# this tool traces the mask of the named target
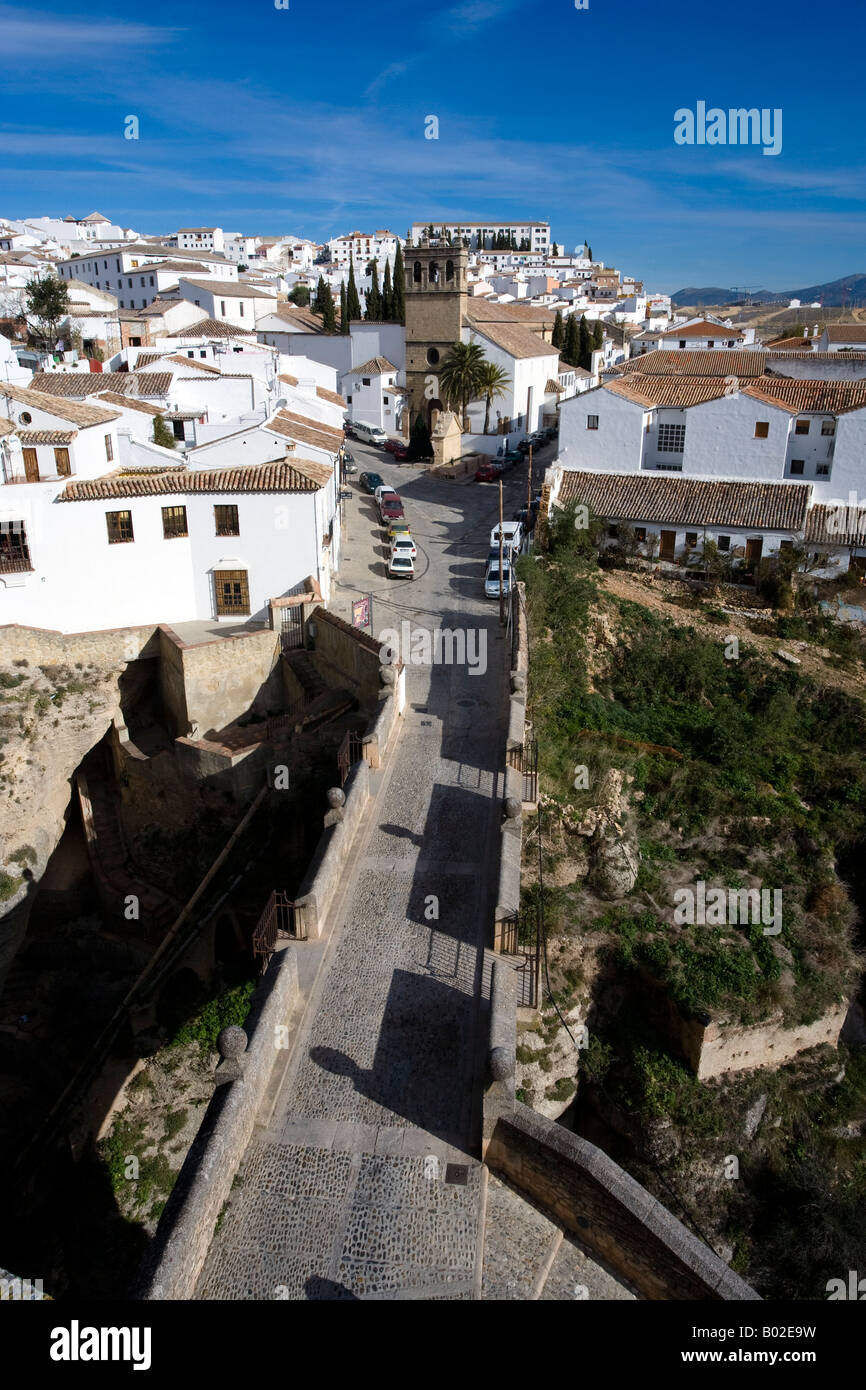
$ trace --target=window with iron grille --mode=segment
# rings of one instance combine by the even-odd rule
[[[698,542],[698,533],[689,531],[685,532],[685,544],[689,547],[696,547]]]
[[[188,535],[186,507],[182,505],[162,507],[163,534],[165,539],[184,537]]]
[[[218,616],[248,616],[250,611],[248,581],[247,571],[214,571],[216,610]]]
[[[131,514],[129,510],[124,511],[106,512],[106,518],[109,544],[132,542],[134,538]]]
[[[646,541],[646,527],[634,527],[634,535],[637,542],[642,543]]]
[[[836,422],[832,419],[827,419],[822,422],[822,428],[821,430],[822,436],[834,436],[836,431]]]
[[[28,572],[32,569],[24,521],[13,520],[0,522],[0,573]]]
[[[658,443],[657,448],[659,452],[683,452],[686,428],[684,424],[660,424],[658,430]]]
[[[219,536],[239,536],[239,524],[238,507],[234,505],[215,505],[214,509],[215,517],[215,533]]]

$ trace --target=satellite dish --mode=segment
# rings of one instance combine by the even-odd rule
[[[286,398],[280,397],[276,402],[274,406],[274,410],[284,408],[286,408],[288,403]]]

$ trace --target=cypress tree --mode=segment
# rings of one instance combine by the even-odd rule
[[[382,320],[386,322],[392,321],[393,317],[393,296],[390,266],[390,261],[386,260],[383,282],[382,299]]]
[[[564,330],[563,319],[561,310],[557,310],[551,340],[554,347],[562,349],[564,341]]]
[[[317,314],[324,314],[325,304],[325,294],[326,286],[322,275],[320,274],[312,307]]]
[[[603,345],[603,328],[600,320],[597,320],[594,325],[592,335],[592,346],[593,350],[601,349]]]
[[[335,308],[331,291],[329,286],[323,284],[324,295],[322,316],[323,318],[323,327],[327,333],[336,333],[337,328]]]
[[[348,322],[361,319],[361,312],[360,301],[354,277],[354,269],[352,260],[350,258],[350,270],[346,294]]]
[[[342,334],[349,334],[349,326],[347,317],[346,300],[346,292],[345,283],[341,281],[340,288],[340,330]]]
[[[432,457],[433,451],[432,442],[429,429],[422,415],[419,412],[412,426],[408,448],[409,459],[414,460]]]
[[[593,255],[591,246],[589,246],[588,249],[588,258],[591,262],[593,259]]]
[[[371,285],[367,294],[366,311],[366,320],[373,322],[378,322],[382,320],[382,298],[379,286],[377,263],[373,260],[371,272]]]
[[[562,359],[569,365],[578,366],[579,336],[576,317],[573,312],[568,318],[561,355]]]
[[[578,338],[578,352],[577,365],[585,369],[589,369],[591,362],[591,336],[590,331],[585,319],[585,316],[581,316]]]
[[[401,246],[398,241],[395,257],[393,283],[392,312],[393,322],[405,324],[405,304],[404,293],[405,281],[403,259]]]

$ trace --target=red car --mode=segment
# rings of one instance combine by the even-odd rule
[[[406,461],[409,457],[409,452],[408,447],[402,444],[399,444],[391,451],[395,461],[400,462]]]
[[[493,465],[487,463],[481,465],[476,471],[474,476],[476,482],[488,482],[497,481],[501,474],[501,470],[497,470]]]
[[[382,447],[387,452],[394,454],[405,447],[400,440],[388,438]]]
[[[395,494],[384,494],[379,505],[380,518],[383,522],[403,518],[405,514],[401,499]]]

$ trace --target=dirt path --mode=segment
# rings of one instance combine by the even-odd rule
[[[855,669],[844,670],[839,667],[837,658],[833,653],[809,643],[756,634],[748,627],[748,618],[734,613],[726,614],[727,625],[723,626],[704,616],[701,609],[685,609],[669,599],[677,592],[688,592],[677,584],[662,580],[651,582],[648,577],[609,571],[603,576],[602,589],[611,595],[640,604],[660,616],[667,617],[680,626],[689,626],[716,640],[729,633],[738,637],[743,643],[761,652],[772,665],[781,666],[786,664],[775,654],[781,649],[789,652],[800,660],[798,671],[821,685],[837,688],[852,696],[866,698],[866,668],[858,661]],[[721,606],[725,605],[724,593],[715,601]]]

